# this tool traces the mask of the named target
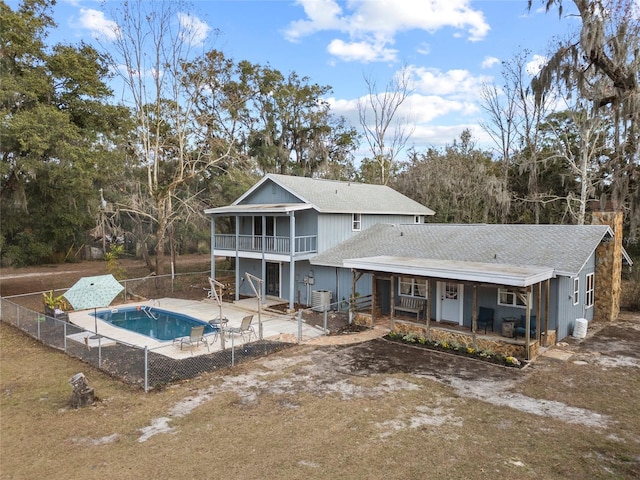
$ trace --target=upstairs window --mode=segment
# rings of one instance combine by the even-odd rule
[[[405,277],[400,277],[399,284],[399,294],[402,296],[406,296],[423,298],[427,298],[426,280],[418,280],[413,278]]]
[[[573,305],[577,305],[579,302],[579,278],[574,278],[573,298]]]
[[[586,277],[585,303],[585,306],[588,308],[592,307],[594,303],[594,273],[589,273]]]
[[[509,306],[521,308],[525,308],[526,306],[525,300],[523,295],[519,295],[516,291],[508,289],[502,288],[498,288],[498,305]]]
[[[352,230],[355,231],[360,231],[361,229],[361,214],[359,213],[354,213],[352,219]]]

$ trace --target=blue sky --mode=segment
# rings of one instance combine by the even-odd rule
[[[228,57],[269,65],[286,74],[293,71],[333,90],[329,98],[334,113],[345,116],[358,129],[357,101],[368,92],[364,75],[375,79],[380,90],[402,66],[410,70],[412,82],[412,94],[399,113],[416,127],[408,144],[421,149],[451,143],[464,128],[471,128],[480,145],[490,147],[489,139],[479,126],[483,113],[479,105],[482,82],[501,84],[501,61],[507,61],[524,47],[531,52],[532,73],[548,53],[549,42],[557,35],[564,36],[575,31],[579,24],[571,15],[573,4],[565,1],[565,15],[559,20],[557,10],[544,14],[541,2],[534,2],[534,10],[527,12],[527,0],[349,0],[200,0],[194,2],[190,19],[204,31],[209,27],[220,32],[213,45]],[[109,19],[101,10],[102,3],[94,0],[59,0],[53,11],[59,29],[50,35],[50,40],[75,43],[81,40],[89,41],[109,30]],[[107,0],[106,11],[115,6],[115,0]],[[19,2],[11,0],[7,3],[15,9]],[[360,155],[367,155],[364,141]]]

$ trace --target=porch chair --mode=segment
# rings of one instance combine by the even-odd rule
[[[224,333],[236,334],[240,334],[242,338],[244,343],[250,342],[252,334],[256,339],[257,337],[255,331],[251,323],[253,319],[254,315],[248,315],[243,318],[240,327],[228,327],[224,328]]]
[[[492,332],[494,331],[494,309],[485,307],[479,307],[479,313],[477,319],[477,325],[478,329],[485,327],[484,328],[485,335],[487,333],[487,329],[490,325]]]
[[[526,315],[521,315],[520,320],[516,324],[514,331],[514,337],[517,339],[518,336],[526,337]],[[536,333],[536,316],[531,314],[530,319],[530,337],[535,337]]]
[[[209,350],[209,345],[207,341],[204,336],[204,332],[205,326],[203,325],[201,326],[195,326],[191,328],[191,331],[189,336],[174,339],[174,343],[179,341],[181,350],[183,349],[183,345],[187,344],[191,346],[191,351],[193,354],[193,348],[195,344],[196,348],[200,342],[204,342]]]

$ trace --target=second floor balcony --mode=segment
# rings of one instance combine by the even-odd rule
[[[291,241],[290,237],[280,236],[261,236],[226,234],[216,234],[214,240],[214,249],[221,250],[253,252],[262,252],[274,254],[291,255]],[[309,235],[307,236],[296,236],[294,239],[294,255],[300,254],[317,253],[317,235]]]

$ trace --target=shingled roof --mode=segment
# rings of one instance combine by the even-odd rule
[[[388,256],[423,259],[530,267],[535,266],[553,268],[556,275],[577,275],[605,236],[614,234],[607,225],[498,225],[480,224],[473,225],[433,224],[403,225],[377,224],[311,259],[311,264],[341,267],[346,259]]]
[[[434,211],[409,198],[387,186],[293,176],[274,174],[268,174],[236,201],[234,205],[241,205],[241,201],[266,182],[271,181],[298,197],[303,202],[309,204],[318,211],[324,213],[396,214],[413,215],[433,215]]]

